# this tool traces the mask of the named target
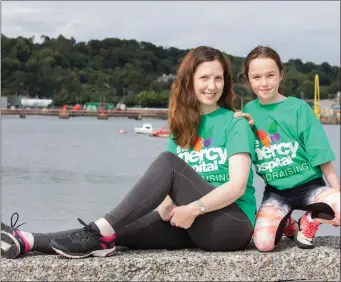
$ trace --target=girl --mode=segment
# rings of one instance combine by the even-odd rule
[[[264,179],[266,186],[262,202],[256,218],[256,224],[254,234],[254,242],[259,251],[271,251],[278,242],[282,236],[285,225],[292,224],[291,214],[294,209],[308,211],[299,219],[299,229],[295,236],[295,240],[300,248],[312,248],[314,244],[313,240],[321,222],[340,226],[340,184],[332,163],[335,157],[323,128],[310,106],[304,101],[294,97],[287,98],[280,93],[279,86],[283,76],[283,67],[279,56],[276,51],[268,47],[258,46],[247,55],[244,65],[244,74],[249,85],[258,98],[248,103],[243,109],[244,115],[249,119],[253,119],[253,131],[256,137],[255,146],[256,157],[254,162],[256,173]],[[323,175],[327,181],[330,186],[326,186]]]
[[[167,151],[159,155],[120,204],[101,218],[87,225],[79,219],[84,228],[56,233],[40,234],[25,232],[2,223],[1,246],[4,257],[14,258],[31,250],[51,253],[55,252],[69,258],[78,258],[90,256],[109,256],[113,254],[117,245],[140,249],[150,249],[200,248],[211,251],[231,251],[244,249],[252,238],[256,210],[251,163],[254,156],[254,138],[247,121],[243,118],[233,119],[233,102],[232,73],[229,60],[218,50],[203,46],[190,51],[182,62],[173,85],[169,108],[169,123],[172,134],[168,141]]]

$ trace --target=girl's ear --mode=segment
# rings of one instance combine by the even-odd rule
[[[283,79],[284,77],[284,73],[283,69],[280,73],[280,83]]]

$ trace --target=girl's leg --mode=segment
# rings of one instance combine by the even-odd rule
[[[191,240],[187,233],[184,229],[171,226],[168,222],[164,222],[160,217],[158,211],[154,211],[123,228],[118,234],[118,238],[116,242],[116,246],[124,246],[135,249],[170,249],[195,248],[196,246]],[[20,229],[10,227],[2,223],[2,256],[10,259],[26,253],[30,251],[36,251],[48,254],[55,254],[55,251],[51,248],[50,241],[53,239],[63,238],[70,235],[80,230],[78,229],[49,233],[32,233],[18,230]],[[9,248],[3,247],[4,243],[10,244]],[[32,239],[26,237],[31,235]]]
[[[256,247],[259,251],[269,251],[273,250],[275,246],[280,240],[283,234],[285,227],[290,216],[292,211],[292,205],[282,197],[272,192],[266,191],[265,190],[263,200],[256,217],[256,222],[254,234],[254,243]]]
[[[312,184],[310,189],[306,192],[302,198],[301,207],[299,208],[309,211],[303,215],[300,220],[300,229],[295,238],[297,243],[299,247],[304,248],[314,248],[314,239],[315,235],[318,230],[320,224],[324,223],[329,224],[336,226],[340,226],[340,190],[325,186],[318,185]]]

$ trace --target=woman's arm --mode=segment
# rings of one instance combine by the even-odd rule
[[[209,193],[204,196],[200,199],[205,208],[205,213],[210,212],[221,209],[233,203],[244,194],[246,187],[250,171],[251,162],[250,153],[239,153],[234,155],[229,158],[229,181],[226,183],[218,187]],[[197,200],[189,204],[190,209],[195,216],[197,216],[201,214]]]
[[[340,190],[340,183],[334,167],[332,163],[333,162],[328,162],[321,165],[320,166],[324,176],[326,179],[330,187]]]

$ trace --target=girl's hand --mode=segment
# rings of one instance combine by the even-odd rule
[[[252,127],[254,125],[254,121],[252,117],[251,118],[250,114],[241,112],[235,112],[234,115],[234,117],[245,117],[248,121],[250,126]]]

